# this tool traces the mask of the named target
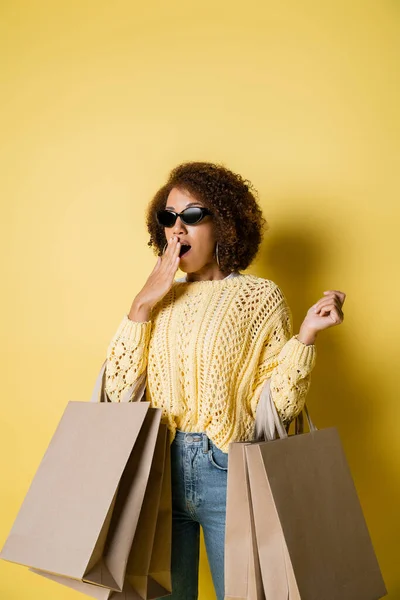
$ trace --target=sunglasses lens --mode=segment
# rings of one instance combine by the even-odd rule
[[[187,224],[194,224],[199,221],[200,221],[203,215],[201,208],[197,207],[191,207],[189,208],[184,210],[183,213],[183,221]]]
[[[162,210],[157,212],[157,219],[160,225],[164,227],[171,227],[175,224],[176,218],[175,214],[169,211],[165,210]]]

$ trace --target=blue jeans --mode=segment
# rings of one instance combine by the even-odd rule
[[[202,525],[207,555],[217,599],[224,600],[224,556],[227,478],[228,466],[228,454],[218,449],[205,433],[186,433],[177,429],[175,438],[171,445],[172,513],[172,554],[171,563],[172,595],[166,597],[166,600],[198,600],[199,553],[200,547],[200,525]]]

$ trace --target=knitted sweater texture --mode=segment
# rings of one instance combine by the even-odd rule
[[[172,442],[177,429],[187,432],[205,432],[222,451],[228,452],[230,442],[253,439],[256,410],[263,386],[269,377],[271,397],[284,424],[288,423],[302,410],[311,380],[311,373],[316,361],[316,345],[304,345],[292,331],[292,315],[284,294],[273,281],[250,274],[237,273],[224,279],[189,282],[175,279],[170,290],[154,307],[149,322],[134,322],[125,314],[107,349],[106,378],[105,389],[110,401],[119,402],[124,391],[133,386],[140,378],[146,377],[145,399],[153,406],[162,409],[162,421],[167,424]]]

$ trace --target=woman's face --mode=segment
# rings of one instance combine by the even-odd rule
[[[174,236],[179,240],[181,244],[185,243],[191,246],[190,250],[180,258],[180,262],[179,267],[181,271],[188,273],[198,272],[206,274],[210,271],[218,267],[215,257],[215,249],[216,243],[214,235],[214,225],[212,215],[206,215],[198,224],[192,225],[185,225],[178,216],[174,226],[164,229],[165,234],[167,241]],[[179,213],[189,206],[205,206],[189,193],[174,187],[170,192],[167,200],[165,208]]]

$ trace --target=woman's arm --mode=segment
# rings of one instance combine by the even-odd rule
[[[128,315],[125,314],[120,324],[107,349],[107,355],[105,389],[107,395],[112,402],[120,402],[123,394],[129,389],[135,391],[135,386],[141,384],[147,367],[148,350],[151,333],[152,321],[134,321],[130,319]]]
[[[262,350],[252,388],[250,402],[254,417],[263,387],[270,377],[271,396],[284,425],[287,425],[302,411],[311,380],[311,372],[315,365],[316,357],[315,339],[318,333],[323,330],[341,324],[344,318],[342,307],[347,294],[339,290],[326,290],[323,297],[310,307],[301,326],[299,334],[292,336],[292,316],[283,293],[276,284],[272,293],[280,298],[273,311],[273,325],[268,334]],[[270,323],[267,310],[267,322]]]
[[[307,345],[298,340],[298,335],[294,335],[286,342],[280,351],[277,360],[277,365],[272,369],[270,382],[271,396],[285,426],[289,424],[302,410],[304,406],[311,382],[311,372],[315,365],[316,359],[316,348],[314,344]]]
[[[272,315],[268,315],[268,329],[259,358],[251,390],[250,405],[254,418],[262,389],[267,380],[270,379],[271,396],[284,425],[288,424],[302,411],[311,381],[311,372],[315,365],[316,359],[316,348],[314,343],[307,344],[300,340],[312,341],[314,336],[304,328],[299,334],[293,335],[292,330],[292,315],[283,293],[275,288],[274,293],[280,292],[280,300],[276,305]]]

